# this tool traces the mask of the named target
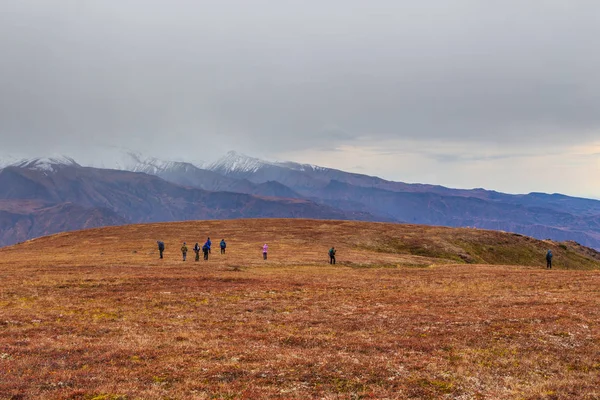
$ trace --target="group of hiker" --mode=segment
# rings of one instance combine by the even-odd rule
[[[195,254],[195,261],[199,261],[200,257],[200,253],[202,250],[204,260],[208,260],[211,253],[212,242],[209,236],[205,242],[201,247],[198,242],[194,245],[193,250]],[[186,260],[188,249],[186,242],[183,242],[181,249],[183,261],[187,261]],[[219,245],[220,246],[221,254],[225,254],[227,245],[224,239],[222,239]],[[163,258],[162,254],[164,250],[164,242],[158,241],[158,245],[160,254],[160,258]]]
[[[202,247],[199,246],[199,243],[196,243],[192,250],[196,253],[195,261],[199,261],[200,257],[200,251],[202,251],[205,260],[209,260],[209,255],[211,252],[211,248],[212,242],[209,236],[206,241]],[[335,259],[336,252],[335,247],[331,247],[328,253],[330,265],[336,263],[336,257]],[[183,242],[181,249],[183,261],[186,261],[188,249],[186,242]],[[163,255],[165,248],[165,244],[161,241],[157,241],[158,248],[160,256],[160,259],[163,259]],[[268,249],[268,245],[266,242],[262,247],[263,260],[267,260]],[[221,254],[225,254],[227,245],[224,239],[222,239],[219,245],[220,246]]]
[[[201,248],[197,242],[192,250],[196,253],[195,261],[199,261],[200,255],[199,256],[201,250],[204,256],[204,260],[208,260],[211,249],[211,241],[209,236],[207,240]],[[330,264],[336,264],[336,252],[335,247],[331,247],[328,252]],[[548,250],[546,254],[547,269],[552,269],[552,262],[553,254],[551,250]],[[157,241],[160,258],[162,259],[165,248],[165,244],[161,241]],[[185,262],[186,260],[188,249],[185,241],[181,248],[183,259]],[[220,246],[221,254],[225,254],[227,245],[224,239],[221,239]],[[267,261],[268,245],[265,243],[262,248],[263,259]]]

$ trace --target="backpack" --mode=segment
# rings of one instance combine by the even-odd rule
[[[158,242],[158,247],[160,251],[164,251],[165,246],[163,242]]]

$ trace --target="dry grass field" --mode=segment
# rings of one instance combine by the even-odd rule
[[[138,225],[66,233],[34,240],[0,250],[0,399],[294,399],[320,398],[327,399],[600,399],[600,256],[576,244],[540,241],[512,234],[475,230],[354,222],[297,220],[237,220]],[[194,262],[192,251],[183,263],[179,249],[184,240],[190,248],[210,235],[214,246],[209,261]],[[548,247],[555,253],[555,270],[545,270],[544,254]],[[327,250],[334,244],[338,250],[338,265],[327,264]],[[156,243],[160,239],[166,242],[165,259],[159,261]],[[228,241],[227,255],[219,255],[218,243],[222,237]],[[269,260],[262,261],[261,245],[269,243]]]

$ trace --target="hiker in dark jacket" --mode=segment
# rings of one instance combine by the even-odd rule
[[[220,243],[221,254],[225,254],[226,247],[226,243],[224,239],[222,239]]]
[[[195,261],[199,261],[200,255],[199,257],[199,253],[201,249],[198,243],[196,243],[193,249],[196,255],[195,257]]]
[[[184,242],[181,248],[182,255],[183,257],[183,261],[186,261],[186,257],[188,249],[188,248],[185,242]]]
[[[551,250],[548,250],[546,254],[547,268],[547,269],[551,269],[552,267],[552,259],[553,255]]]
[[[336,255],[336,251],[334,247],[332,247],[329,251],[330,264],[336,264],[336,260],[335,255]]]
[[[202,248],[203,253],[204,257],[204,260],[208,260],[208,255],[209,257],[210,248],[206,245],[208,244],[204,244]]]
[[[163,259],[163,253],[165,249],[165,245],[164,242],[160,241],[157,241],[158,248],[160,256],[160,259]]]

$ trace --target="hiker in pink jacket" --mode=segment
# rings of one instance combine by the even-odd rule
[[[266,243],[263,246],[263,259],[266,260],[267,260],[267,256],[268,246]]]

